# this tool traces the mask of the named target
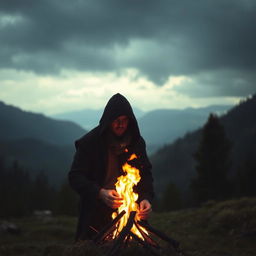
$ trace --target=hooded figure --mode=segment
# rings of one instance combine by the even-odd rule
[[[151,209],[151,203],[154,194],[153,189],[153,180],[151,172],[151,165],[147,157],[144,139],[141,137],[138,125],[131,106],[125,97],[120,94],[116,94],[111,97],[106,106],[98,126],[75,142],[76,151],[69,175],[69,180],[71,187],[80,195],[79,216],[76,235],[76,240],[92,239],[96,234],[95,230],[99,231],[108,223],[111,221],[112,212],[122,203],[121,199],[115,190],[115,184],[119,176],[123,175],[122,166],[133,152],[138,157],[128,163],[140,170],[141,180],[133,190],[139,194],[138,202],[141,208],[145,206],[147,212],[145,217]],[[143,209],[141,212],[143,216]]]

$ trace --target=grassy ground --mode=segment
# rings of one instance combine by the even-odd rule
[[[23,256],[56,255],[54,256],[62,255],[68,246],[72,245],[74,236],[75,218],[59,216],[57,217],[42,219],[34,218],[12,219],[8,221],[16,224],[21,230],[20,234],[15,235],[13,234],[5,234],[0,235],[0,255],[7,256],[11,256],[18,255]]]
[[[219,203],[209,202],[199,209],[194,209],[161,214],[157,214],[151,219],[151,225],[156,226],[160,229],[165,230],[168,235],[173,237],[181,242],[182,248],[187,255],[218,256],[226,256],[230,255],[235,256],[256,256],[256,198],[252,199],[244,198],[245,199],[227,201]]]
[[[164,232],[180,242],[182,250],[186,256],[256,256],[256,198],[243,198],[243,199],[227,201],[218,203],[214,202],[209,202],[200,208],[166,213],[157,213],[153,214],[150,220],[150,224],[154,227]],[[57,216],[52,218],[42,220],[35,218],[12,219],[8,221],[15,223],[21,229],[21,233],[17,235],[5,234],[0,234],[0,255],[7,256],[43,256],[57,256],[61,255],[68,256],[80,256],[84,255],[93,256],[98,256],[102,255],[103,250],[90,243],[85,243],[74,245],[73,240],[76,222],[76,218]],[[127,250],[122,252],[123,255],[149,255],[149,253],[136,244]],[[176,255],[168,249],[165,242],[159,241],[165,250],[160,253],[163,255]]]

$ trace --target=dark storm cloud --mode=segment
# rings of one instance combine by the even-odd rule
[[[255,93],[256,91],[255,80],[256,82],[256,73],[251,71],[225,70],[220,71],[206,72],[191,76],[192,79],[179,86],[175,88],[176,91],[184,95],[192,96],[193,98],[208,97],[218,97],[222,96],[231,97],[236,97],[247,96]]]
[[[56,73],[63,68],[71,68],[90,71],[113,71],[128,67],[137,68],[141,73],[160,85],[171,75],[195,75],[211,71],[217,73],[221,70],[238,70],[241,75],[249,71],[255,71],[256,61],[256,33],[255,29],[256,19],[256,5],[254,0],[215,0],[184,1],[172,0],[76,0],[72,1],[64,0],[43,0],[39,1],[29,0],[5,0],[0,3],[1,16],[0,31],[0,64],[2,68],[13,68],[31,70],[40,73]],[[244,91],[250,91],[255,84],[246,83],[247,89]],[[119,48],[118,57],[115,49]]]

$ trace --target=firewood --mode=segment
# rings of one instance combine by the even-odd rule
[[[101,242],[99,241],[104,240],[105,237],[110,233],[111,233],[113,227],[115,227],[116,223],[122,218],[125,213],[125,211],[122,211],[121,213],[117,215],[115,219],[114,219],[108,224],[94,237],[93,241],[96,243]]]
[[[163,240],[169,243],[177,250],[178,250],[179,246],[179,242],[175,240],[172,238],[171,238],[161,231],[158,230],[154,228],[144,221],[139,221],[138,224],[140,225],[150,232],[154,234]]]
[[[138,242],[153,255],[156,256],[161,256],[161,254],[154,250],[153,249],[148,243],[144,241],[135,234],[131,232],[130,231],[130,235],[134,240]]]
[[[143,237],[146,242],[152,246],[158,249],[160,248],[160,247],[157,242],[153,240],[150,236],[146,234],[138,224],[136,221],[135,224],[137,228]]]
[[[118,252],[118,251],[123,244],[123,242],[128,235],[130,235],[130,233],[129,233],[134,223],[134,219],[136,214],[136,211],[133,211],[131,212],[126,225],[122,230],[118,236],[116,240],[116,241],[113,246],[108,253],[107,256],[116,256]]]

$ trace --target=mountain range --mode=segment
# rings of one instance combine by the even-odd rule
[[[154,153],[158,149],[165,144],[169,144],[179,137],[183,136],[188,132],[192,131],[200,127],[206,120],[209,114],[214,112],[219,114],[224,113],[232,107],[228,105],[217,106],[210,106],[202,108],[189,108],[180,110],[178,109],[160,109],[148,112],[144,112],[138,108],[134,108],[134,112],[139,124],[141,133],[147,144],[147,149],[149,154]],[[98,125],[100,119],[103,112],[103,110],[98,110],[86,109],[84,110],[76,111],[64,113],[52,116],[54,118],[61,120],[69,120],[75,122],[81,126],[90,129]]]
[[[102,115],[103,111],[103,109],[83,109],[81,110],[73,111],[69,112],[65,112],[53,115],[52,114],[52,118],[59,120],[68,120],[76,123],[83,127],[84,129],[89,130],[90,130],[99,124],[99,121]],[[134,108],[133,110],[137,118],[139,118],[145,114],[145,112],[137,108]]]
[[[181,191],[185,192],[188,190],[191,179],[195,177],[196,173],[195,167],[196,163],[193,156],[197,149],[201,138],[202,128],[196,130],[185,135],[184,137],[176,139],[173,143],[165,146],[158,150],[155,154],[151,156],[151,160],[153,167],[153,174],[155,178],[155,184],[158,195],[162,193],[167,184],[172,183],[178,186]],[[231,157],[232,165],[229,175],[230,177],[234,176],[237,171],[245,166],[247,159],[256,159],[256,95],[254,95],[241,102],[236,106],[220,117],[220,123],[225,127],[226,134],[232,145]]]
[[[0,129],[0,156],[3,157],[7,165],[9,165],[16,161],[23,167],[30,172],[33,178],[38,172],[44,171],[50,178],[49,182],[54,185],[61,183],[65,177],[68,169],[72,160],[72,155],[74,151],[74,141],[87,132],[84,129],[75,123],[68,121],[55,120],[40,114],[24,111],[19,108],[0,102],[0,118],[1,122]]]
[[[162,146],[167,144],[171,144],[176,139],[183,136],[187,133],[192,131],[202,126],[210,113],[222,114],[232,107],[228,105],[219,106],[210,106],[202,108],[189,108],[178,110],[180,109],[160,109],[148,112],[138,120],[141,132],[146,142],[148,147],[148,151],[150,155]]]
[[[45,116],[41,114],[24,111],[19,108],[9,105],[7,105],[0,101],[0,118],[1,122],[0,129],[0,140],[15,140],[19,139],[32,138],[50,143],[51,144],[62,145],[71,144],[76,139],[78,135],[80,136],[86,131],[77,124],[73,122],[69,121],[56,120]]]

